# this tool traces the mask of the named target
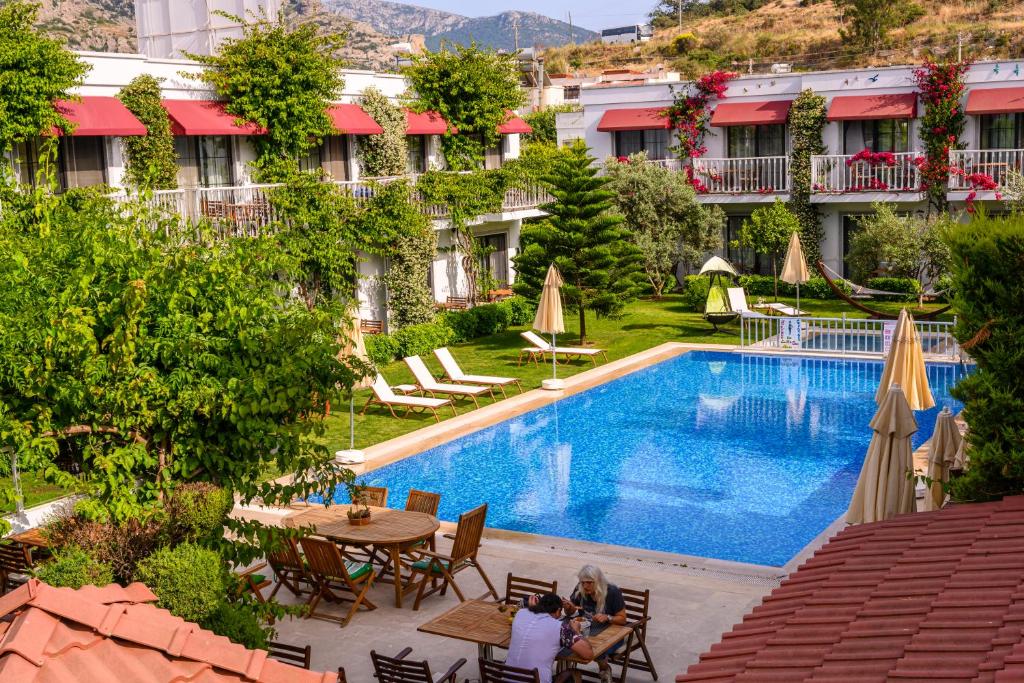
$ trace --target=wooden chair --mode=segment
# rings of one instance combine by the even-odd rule
[[[480,673],[480,683],[542,683],[537,668],[532,670],[510,666],[500,662],[494,661],[480,657],[479,661]]]
[[[360,323],[360,331],[364,334],[383,334],[383,321],[379,320],[369,320],[363,319]]]
[[[451,552],[447,555],[423,548],[410,551],[411,556],[420,558],[412,563],[412,579],[418,574],[423,574],[413,609],[418,610],[423,597],[432,594],[438,590],[444,595],[450,583],[460,602],[466,599],[454,579],[454,574],[470,567],[475,567],[489,590],[482,597],[490,595],[497,601],[499,595],[477,559],[487,512],[487,503],[460,515]],[[430,591],[425,591],[428,583],[432,584]],[[439,588],[436,583],[439,578],[441,582]]]
[[[377,608],[366,596],[373,582],[375,575],[371,564],[345,561],[337,545],[327,539],[307,538],[300,539],[299,543],[305,555],[316,589],[307,603],[309,607],[308,617],[316,616],[316,608],[323,598],[332,601],[343,601],[352,603],[347,613],[341,618],[323,615],[317,617],[328,620],[339,621],[342,627],[347,625],[361,605],[370,611]]]
[[[386,507],[387,503],[388,491],[387,487],[378,487],[366,486],[362,488],[362,493],[359,500],[350,500],[354,504],[364,504],[377,507]]]
[[[450,310],[467,310],[469,307],[469,299],[465,297],[448,296],[445,305],[445,309]]]
[[[310,669],[311,655],[311,645],[301,647],[273,641],[267,641],[268,657],[305,669]]]
[[[0,594],[4,594],[25,583],[28,579],[34,564],[30,548],[26,545],[10,541],[0,542]]]
[[[279,550],[267,553],[267,561],[276,580],[276,584],[268,599],[273,599],[282,586],[286,587],[297,597],[313,590],[314,584],[308,575],[295,538],[284,539],[285,545]]]
[[[411,511],[423,513],[436,517],[438,512],[441,495],[436,493],[410,489],[405,507],[405,511]]]
[[[627,623],[632,632],[623,648],[609,657],[611,663],[622,665],[623,669],[620,681],[624,683],[627,669],[644,671],[650,673],[653,679],[657,681],[657,673],[646,644],[647,623],[650,621],[649,610],[650,590],[642,591],[624,588],[620,588],[625,604]],[[638,650],[641,656],[636,656]]]
[[[507,575],[505,595],[499,602],[510,604],[519,604],[534,594],[557,593],[557,581],[549,582],[523,577],[516,577],[510,571]]]
[[[262,589],[269,586],[273,583],[265,574],[259,573],[267,568],[267,563],[264,562],[244,570],[235,573],[235,575],[238,580],[238,591],[240,595],[248,593],[252,594],[258,602],[265,603],[266,599],[262,594]]]
[[[373,663],[376,678],[382,683],[455,683],[457,670],[463,666],[467,660],[462,658],[453,663],[446,673],[436,677],[432,675],[427,661],[409,661],[405,659],[413,650],[407,647],[400,652],[394,657],[389,657],[378,654],[375,650],[371,650],[371,659]]]

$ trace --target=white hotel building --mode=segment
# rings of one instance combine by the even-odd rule
[[[843,274],[853,217],[871,211],[872,202],[890,202],[903,212],[926,212],[927,204],[913,160],[924,153],[919,131],[924,104],[917,98],[912,67],[885,67],[839,71],[741,76],[729,82],[725,98],[714,101],[704,156],[693,161],[693,173],[707,188],[698,194],[700,202],[719,204],[729,217],[723,243],[735,239],[742,221],[758,206],[789,197],[791,140],[787,125],[790,103],[807,88],[825,97],[828,120],[822,135],[827,154],[812,159],[812,201],[820,209],[824,230],[822,253],[827,266]],[[662,113],[686,83],[650,80],[638,82],[583,85],[580,94],[582,113],[560,114],[557,121],[560,144],[581,137],[596,157],[622,156],[645,150],[650,158],[678,169],[682,162],[672,158],[673,133]],[[984,173],[1001,183],[1008,170],[1020,170],[1024,161],[1024,74],[1020,63],[975,63],[966,75],[967,91],[962,102],[968,118],[962,140],[966,149],[952,152],[951,164],[969,173]],[[724,247],[724,255],[743,270],[764,272],[768,265],[748,251]],[[961,208],[973,188],[962,176],[951,177],[947,195],[954,209]],[[863,149],[892,153],[896,165],[846,162]],[[978,190],[976,199],[992,212],[1001,210],[994,192]]]

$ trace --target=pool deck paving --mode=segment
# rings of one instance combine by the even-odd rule
[[[773,589],[785,572],[779,569],[648,552],[627,548],[522,534],[488,534],[480,553],[481,563],[499,592],[503,593],[506,574],[558,581],[559,594],[568,595],[575,584],[575,574],[584,563],[600,566],[610,581],[625,587],[651,590],[651,617],[647,643],[661,680],[671,680],[690,665],[727,630]],[[413,596],[409,596],[401,609],[395,608],[391,585],[374,585],[369,594],[378,609],[358,613],[346,628],[324,620],[287,618],[277,624],[279,642],[312,646],[312,669],[331,671],[342,665],[350,682],[372,682],[371,649],[392,656],[407,646],[414,649],[409,659],[429,659],[433,672],[444,672],[454,660],[465,657],[468,661],[459,673],[459,681],[478,679],[477,650],[474,644],[418,632],[417,627],[459,604],[454,592],[426,597],[419,611],[412,611]],[[467,597],[480,597],[487,589],[477,573],[470,567],[455,576]],[[628,682],[652,680],[646,672],[630,672]],[[276,597],[285,604],[297,601],[283,588]],[[438,550],[446,550],[451,542],[438,536]],[[341,606],[328,605],[328,614],[341,614]]]

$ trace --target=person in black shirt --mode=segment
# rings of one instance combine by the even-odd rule
[[[608,583],[600,569],[592,565],[585,565],[578,573],[578,583],[568,600],[563,600],[563,608],[566,616],[583,616],[595,624],[606,624],[625,625],[627,620],[624,600],[621,592],[616,585]],[[606,655],[613,653],[624,644],[621,640],[604,655],[596,660],[599,670],[601,683],[611,683],[611,672]]]

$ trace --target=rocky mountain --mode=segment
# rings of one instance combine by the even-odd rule
[[[493,16],[472,18],[432,9],[384,0],[323,0],[324,7],[340,15],[364,22],[381,32],[392,35],[424,34],[428,49],[437,49],[442,40],[465,44],[473,40],[484,45],[507,50],[514,49],[516,29],[518,25],[518,43],[520,47],[562,45],[570,42],[570,29],[575,42],[586,42],[599,37],[595,32],[577,27],[571,28],[568,23],[532,12],[509,11]]]

